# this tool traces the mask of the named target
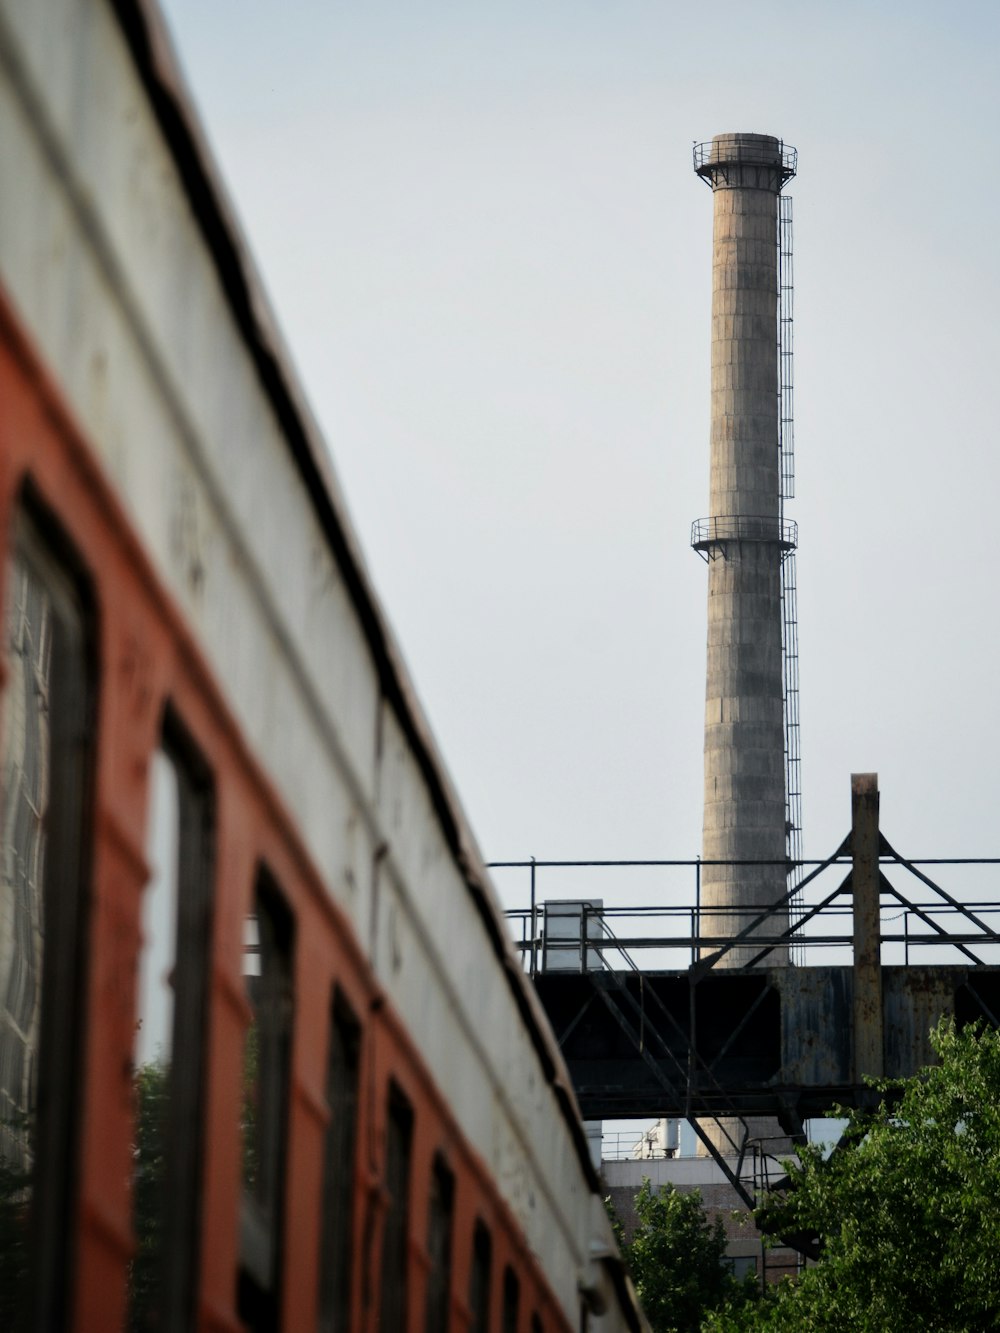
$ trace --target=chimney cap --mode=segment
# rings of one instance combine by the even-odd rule
[[[717,134],[710,142],[695,143],[693,150],[694,171],[713,188],[762,188],[778,192],[797,172],[797,150],[775,136],[746,132]]]

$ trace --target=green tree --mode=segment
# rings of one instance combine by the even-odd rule
[[[753,1277],[739,1283],[725,1262],[726,1240],[722,1219],[708,1220],[698,1191],[683,1194],[668,1184],[655,1191],[647,1178],[634,1201],[638,1224],[629,1240],[612,1206],[608,1204],[615,1232],[644,1310],[655,1333],[697,1333],[707,1312],[728,1305],[735,1309],[756,1296],[757,1290]]]
[[[758,1212],[758,1226],[771,1236],[805,1233],[819,1238],[820,1261],[754,1311],[730,1310],[707,1323],[712,1330],[858,1330],[885,1333],[933,1330],[937,1333],[975,1333],[1000,1327],[1000,1035],[993,1031],[956,1031],[953,1023],[943,1021],[930,1036],[940,1062],[909,1079],[872,1084],[882,1099],[875,1110],[836,1111],[849,1119],[843,1145],[826,1160],[816,1145],[801,1150],[799,1163],[790,1163],[791,1189]]]
[[[136,1246],[130,1269],[129,1330],[135,1333],[158,1326],[160,1298],[163,1197],[166,1177],[166,1142],[171,1068],[165,1062],[154,1060],[138,1068],[134,1077],[136,1124],[133,1152],[133,1217]]]

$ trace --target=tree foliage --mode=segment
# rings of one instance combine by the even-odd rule
[[[166,1177],[166,1139],[170,1084],[170,1066],[164,1062],[154,1060],[138,1068],[134,1077],[136,1123],[133,1153],[133,1216],[136,1246],[129,1273],[129,1331],[133,1333],[156,1327],[160,1296],[160,1276],[162,1233],[163,1193]]]
[[[707,1312],[729,1305],[735,1308],[756,1295],[756,1284],[751,1276],[748,1282],[738,1282],[725,1263],[726,1237],[722,1221],[706,1217],[699,1192],[682,1193],[667,1184],[654,1191],[650,1181],[645,1179],[634,1202],[638,1223],[630,1240],[625,1237],[623,1226],[608,1203],[617,1237],[644,1310],[655,1333],[697,1333]]]
[[[956,1030],[952,1022],[942,1022],[930,1037],[940,1062],[909,1079],[872,1084],[882,1099],[875,1110],[836,1111],[849,1120],[842,1144],[826,1161],[817,1145],[802,1149],[798,1163],[789,1163],[792,1185],[785,1197],[758,1210],[758,1225],[770,1236],[810,1233],[820,1238],[821,1260],[795,1280],[783,1283],[774,1297],[752,1312],[733,1310],[708,1322],[713,1330],[851,1330],[963,1333],[1000,1328],[1000,1035],[993,1031]]]

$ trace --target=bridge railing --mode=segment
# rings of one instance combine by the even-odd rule
[[[702,900],[701,875],[706,864],[749,865],[693,860],[522,861],[494,863],[491,869],[507,901],[520,903],[506,913],[526,970],[675,970],[724,960],[739,935],[741,959],[753,945],[752,964],[764,966],[794,961],[797,965],[850,963],[853,937],[852,859],[841,852],[825,861],[801,861],[802,877],[793,896],[780,897],[769,911],[754,907],[713,907]],[[884,965],[943,964],[1000,965],[1000,858],[905,858],[886,844],[880,859],[880,959]]]

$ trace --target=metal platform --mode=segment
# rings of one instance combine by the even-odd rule
[[[735,172],[758,169],[777,172],[780,188],[797,174],[797,148],[766,136],[721,135],[712,140],[694,144],[692,152],[695,173],[710,185],[720,176],[724,178]]]
[[[778,547],[783,553],[793,551],[797,545],[797,526],[794,521],[753,515],[727,515],[695,519],[692,523],[690,545],[707,560],[721,554],[724,559],[728,545],[751,544],[770,544]]]
[[[562,1048],[584,1118],[597,1120],[644,1116],[686,1119],[773,1115],[792,1138],[802,1134],[804,1120],[822,1115],[836,1105],[865,1105],[872,1095],[857,1064],[854,1037],[855,976],[853,966],[781,967],[724,971],[623,972],[539,973],[534,984]],[[996,1026],[1000,1007],[1000,966],[975,967],[911,965],[881,969],[882,1075],[902,1078],[934,1060],[927,1033],[942,1014],[953,1013],[960,1025],[979,1019]]]
[[[758,1202],[759,1189],[744,1167],[772,1151],[754,1140],[751,1119],[775,1116],[792,1143],[803,1138],[804,1122],[838,1106],[869,1106],[881,1096],[870,1080],[908,1077],[934,1060],[928,1034],[942,1016],[1000,1027],[1000,857],[913,862],[896,851],[878,830],[878,788],[873,774],[852,778],[852,831],[826,861],[801,864],[802,877],[767,911],[748,910],[744,928],[734,938],[719,938],[698,896],[702,862],[606,862],[604,868],[620,877],[630,868],[648,875],[690,873],[694,878],[694,900],[618,907],[613,891],[593,891],[597,863],[500,863],[498,871],[524,865],[530,873],[531,906],[508,914],[521,926],[518,944],[561,1048],[585,1118],[669,1117],[691,1121],[704,1146],[750,1208]],[[559,901],[558,960],[551,970],[544,925],[555,904],[539,897],[540,873],[558,868],[588,883],[588,894]],[[705,1127],[712,1120],[739,1127],[731,1154],[723,1154]],[[576,944],[567,935],[567,904],[576,904]],[[742,956],[754,948],[744,966],[719,966],[734,949]]]

